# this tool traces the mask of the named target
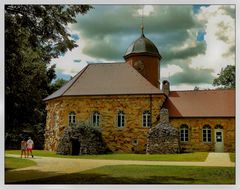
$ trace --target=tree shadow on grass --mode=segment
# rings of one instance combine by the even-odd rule
[[[5,178],[5,184],[234,184],[234,180],[230,179],[227,181],[222,181],[222,179],[217,180],[212,178],[213,177],[208,178],[207,175],[203,178],[198,177],[195,175],[182,175],[166,176],[162,175],[139,177],[113,176],[109,174],[97,173],[85,173],[83,172],[67,174],[66,173],[48,172],[44,172],[36,170],[16,170],[11,171],[6,171]]]
[[[54,172],[44,172],[36,170],[21,170],[7,169],[9,170],[5,170],[5,184],[16,184],[28,182],[31,180],[36,180],[36,181],[40,179],[45,179],[53,177],[57,175],[58,176],[64,175],[64,173],[62,174]],[[42,184],[44,184],[43,182]]]
[[[200,182],[201,181],[195,178],[186,178],[179,176],[180,177],[172,176],[151,176],[142,178],[124,177],[113,177],[109,175],[105,174],[86,174],[80,173],[64,174],[56,176],[52,176],[50,175],[54,173],[45,173],[38,171],[34,171],[30,170],[32,171],[21,171],[21,174],[35,176],[33,175],[45,174],[46,178],[38,178],[30,180],[24,180],[15,182],[10,180],[6,180],[6,184],[196,184]]]

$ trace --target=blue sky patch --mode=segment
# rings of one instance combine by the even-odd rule
[[[205,31],[199,31],[197,35],[197,41],[201,41],[199,42],[204,41],[204,37],[206,33]]]
[[[70,80],[71,76],[72,75],[61,73],[63,72],[56,71],[57,78],[56,76],[56,78],[59,79]],[[53,81],[54,83],[56,79]]]
[[[72,34],[71,37],[74,41],[78,41],[80,38],[80,36],[76,34]]]
[[[193,5],[193,9],[192,7],[194,13],[197,14],[200,10],[200,9],[202,6],[207,7],[211,5],[207,5],[201,4],[199,5]]]

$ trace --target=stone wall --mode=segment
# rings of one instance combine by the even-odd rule
[[[47,115],[45,135],[45,144],[44,146],[45,150],[56,151],[59,140],[63,133],[65,128],[68,123],[68,113],[73,111],[76,115],[76,120],[87,123],[91,121],[91,116],[94,111],[98,111],[100,114],[100,126],[102,130],[103,138],[110,150],[115,151],[124,152],[145,153],[147,136],[149,128],[142,128],[142,115],[145,110],[152,110],[152,123],[157,122],[157,118],[159,115],[160,109],[166,97],[163,95],[152,95],[151,99],[149,95],[122,95],[120,96],[97,96],[75,97],[63,97],[51,100],[47,102]],[[117,127],[117,115],[118,111],[124,111],[125,115],[125,125],[122,129]],[[54,114],[56,114],[55,118],[56,120],[56,125],[54,122]]]
[[[64,130],[64,134],[63,135],[60,139],[57,149],[57,154],[65,155],[69,155],[69,154],[73,155],[92,154],[100,154],[104,153],[108,151],[105,143],[102,138],[102,135],[101,130],[95,127],[88,125],[83,124],[79,124],[77,125],[73,125],[69,126]]]
[[[167,154],[180,153],[179,137],[178,130],[167,123],[159,123],[157,126],[150,129],[148,136],[147,148],[146,153],[149,154]]]
[[[181,147],[184,151],[215,151],[214,134],[214,130],[215,126],[219,124],[223,127],[224,147],[224,151],[227,152],[235,152],[235,118],[170,118],[170,124],[179,129],[180,125],[183,124],[187,124],[189,127],[189,141],[187,142],[182,142],[180,143]],[[202,141],[202,127],[206,124],[210,125],[212,133],[212,141],[207,143]]]
[[[104,139],[111,151],[132,152],[144,152],[146,145],[148,128],[142,128],[142,114],[144,110],[149,110],[152,103],[152,122],[156,125],[159,119],[159,114],[160,108],[165,99],[165,95],[154,95],[151,102],[149,95],[123,95],[121,96],[107,96],[85,97],[63,97],[51,100],[47,102],[47,115],[45,135],[45,142],[44,149],[52,151],[56,151],[59,140],[63,133],[65,128],[68,123],[68,113],[72,111],[76,112],[76,117],[77,121],[89,122],[93,111],[98,111],[100,114],[100,126],[102,129]],[[189,127],[189,142],[181,142],[181,147],[186,151],[214,151],[214,127],[218,124],[223,125],[224,137],[224,152],[235,152],[235,118],[170,118],[170,124],[178,129],[181,124],[187,124]],[[212,129],[212,142],[208,143],[202,143],[202,126],[209,123]],[[117,119],[116,115],[119,110],[123,110],[126,116],[125,128],[117,128]],[[56,114],[56,123],[54,123],[54,114]]]
[[[156,127],[152,127],[149,131],[147,138],[147,146],[146,153],[149,154],[165,154],[180,153],[179,135],[178,130],[169,123],[169,116],[168,109],[162,108],[160,112],[160,123],[157,124]]]

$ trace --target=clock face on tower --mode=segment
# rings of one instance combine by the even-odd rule
[[[144,64],[142,60],[138,60],[133,63],[133,67],[140,72],[142,72],[144,68]]]

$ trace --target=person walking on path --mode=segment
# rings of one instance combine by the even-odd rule
[[[33,157],[32,151],[34,143],[32,139],[30,138],[32,137],[29,137],[27,143],[27,157],[29,157],[30,152],[33,159]]]
[[[24,138],[21,142],[21,159],[23,155],[24,153],[25,159],[26,157],[27,143],[25,139]]]

